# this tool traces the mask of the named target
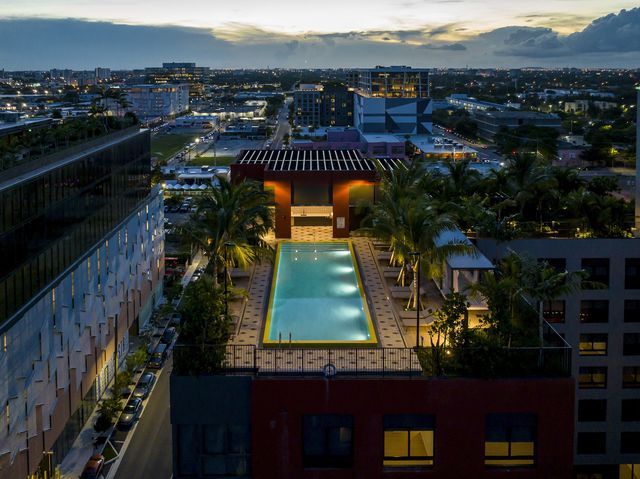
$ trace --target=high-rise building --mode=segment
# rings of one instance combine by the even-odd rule
[[[145,74],[149,83],[161,84],[168,83],[188,83],[190,88],[190,96],[194,97],[201,96],[204,92],[204,82],[210,74],[210,68],[206,67],[198,66],[194,63],[184,62],[170,62],[163,63],[162,67],[149,67],[145,68]]]
[[[36,470],[44,455],[55,466],[64,456],[113,377],[117,362],[121,366],[129,349],[129,338],[144,327],[162,294],[164,239],[162,198],[160,192],[150,186],[150,133],[133,127],[13,167],[0,172],[0,313],[0,477],[10,479],[27,477]]]
[[[433,107],[432,102],[429,98],[429,70],[401,66],[379,67],[371,69],[364,69],[358,70],[356,91],[354,102],[354,124],[363,134],[374,133],[388,133],[408,135],[425,134],[432,134],[432,115]],[[351,81],[355,83],[355,76],[351,76]]]
[[[98,83],[110,80],[112,76],[111,69],[109,68],[98,67],[96,68],[95,69],[95,74],[96,82]]]
[[[300,84],[293,94],[294,104],[294,120],[297,125],[306,126],[351,126],[353,122],[353,91],[342,84]]]
[[[131,105],[131,110],[142,119],[146,120],[151,119],[172,117],[189,110],[189,84],[169,84],[163,85],[155,84],[133,85],[127,92],[127,97]]]

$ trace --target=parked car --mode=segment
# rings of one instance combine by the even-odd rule
[[[165,344],[171,344],[176,334],[176,328],[174,327],[167,327],[163,333],[161,338],[161,342]]]
[[[139,398],[132,398],[127,402],[121,415],[120,416],[117,426],[120,429],[127,429],[133,426],[133,425],[138,418],[142,409],[142,400]]]
[[[167,344],[160,343],[155,349],[148,363],[148,367],[154,369],[159,369],[163,366],[168,354],[167,351]]]
[[[141,376],[133,392],[133,397],[135,398],[146,399],[151,391],[156,380],[156,376],[151,372],[144,372]]]
[[[104,466],[105,458],[100,454],[93,454],[87,462],[80,476],[80,479],[97,479],[100,475]]]
[[[180,313],[172,313],[170,318],[169,325],[172,326],[180,326],[182,318]]]

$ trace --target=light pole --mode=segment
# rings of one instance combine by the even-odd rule
[[[227,280],[228,274],[228,248],[236,245],[228,241],[224,243],[225,250],[224,257],[225,262],[224,273],[224,289],[225,311],[225,318],[228,317],[228,278]]]
[[[417,263],[416,294],[416,342],[416,349],[420,348],[420,336],[419,332],[420,322],[420,274],[421,260],[421,256],[419,252],[411,252],[409,256],[417,257]]]

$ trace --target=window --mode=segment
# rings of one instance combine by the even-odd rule
[[[535,455],[536,417],[532,414],[488,414],[486,422],[485,447],[485,466],[497,467],[533,466],[535,462]]]
[[[434,417],[430,415],[385,415],[384,420],[384,466],[395,467],[429,466],[433,465],[434,451]]]
[[[631,432],[621,432],[621,441],[620,452],[623,454],[640,454],[640,432],[635,431]]]
[[[607,413],[607,401],[598,399],[597,400],[591,399],[579,400],[578,405],[578,421],[583,422],[591,422],[606,421]]]
[[[602,432],[579,432],[577,435],[577,454],[604,454],[606,451],[606,433]]]
[[[621,403],[621,421],[640,421],[640,399],[623,399]]]
[[[625,289],[640,289],[640,258],[627,258],[625,261]]]
[[[623,355],[640,355],[640,333],[625,333],[623,337]]]
[[[543,315],[545,320],[551,323],[561,323],[565,321],[565,300],[551,300],[549,301],[544,301],[543,306]]]
[[[312,467],[342,468],[351,467],[353,459],[352,434],[353,428],[353,419],[351,415],[304,415],[303,420],[303,467]]]
[[[583,284],[583,289],[590,289],[599,288],[603,285],[607,287],[609,286],[609,258],[590,258],[588,259],[582,259],[582,269],[586,271],[587,275],[586,280],[587,284]],[[600,283],[597,285],[589,285],[589,283]]]
[[[624,322],[640,322],[640,300],[625,300],[624,305]]]
[[[540,258],[539,261],[541,262],[545,262],[555,269],[557,272],[561,273],[566,271],[567,270],[566,265],[566,259],[564,258]]]
[[[580,334],[579,354],[582,356],[595,355],[607,355],[607,347],[608,335],[603,333],[601,334]]]
[[[619,479],[640,479],[640,464],[621,464],[619,467]]]
[[[606,300],[581,300],[580,321],[584,323],[604,323],[608,322],[608,316],[609,302]]]
[[[607,384],[607,367],[580,367],[579,372],[579,389],[602,388],[606,388]]]
[[[623,388],[636,388],[640,387],[640,366],[628,366],[623,368]]]

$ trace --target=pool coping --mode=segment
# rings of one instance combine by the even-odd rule
[[[354,347],[377,347],[380,345],[371,314],[355,251],[351,239],[337,239],[317,241],[311,243],[346,243],[349,249],[360,294],[361,301],[364,309],[370,339],[364,340],[276,340],[267,338],[271,328],[272,314],[272,309],[275,292],[275,287],[280,257],[280,248],[282,244],[291,243],[308,243],[310,242],[292,240],[288,239],[279,240],[276,248],[275,257],[271,279],[269,298],[261,340],[263,347],[299,346],[320,348],[337,346]]]

